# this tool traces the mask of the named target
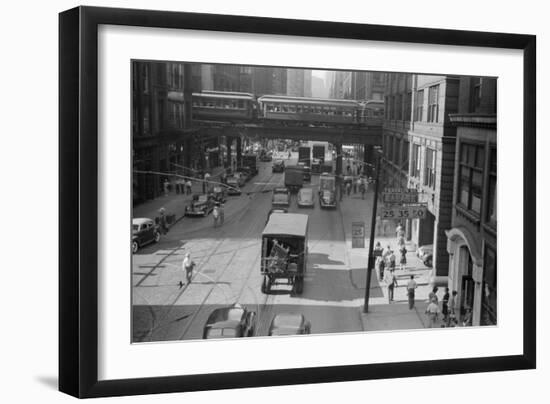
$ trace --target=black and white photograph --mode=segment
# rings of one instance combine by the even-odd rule
[[[463,327],[498,327],[497,224],[497,77],[434,74],[417,72],[349,71],[135,59],[131,61],[131,189],[132,201],[131,236],[128,245],[131,262],[131,343],[231,338],[286,337],[306,338],[307,334],[394,332],[402,330],[448,329],[449,334]]]

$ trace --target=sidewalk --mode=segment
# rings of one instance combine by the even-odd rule
[[[164,207],[166,216],[175,215],[175,221],[171,225],[175,224],[184,217],[185,208],[191,200],[193,194],[202,194],[202,181],[194,180],[192,183],[192,194],[189,195],[176,193],[173,186],[171,191],[167,195],[163,195],[151,200],[145,202],[133,207],[132,217],[137,218],[148,218],[153,219],[159,215],[159,209]],[[224,167],[215,167],[211,173],[211,180],[217,182]]]
[[[397,264],[395,274],[399,283],[394,292],[394,299],[393,303],[388,303],[387,286],[374,268],[371,280],[369,304],[369,313],[362,313],[364,301],[360,300],[360,307],[363,326],[365,331],[384,330],[411,329],[425,328],[428,323],[424,312],[428,304],[427,297],[430,291],[429,280],[432,270],[424,265],[416,255],[415,246],[407,242],[407,263],[402,271]],[[342,216],[347,254],[351,272],[351,281],[355,288],[364,290],[366,285],[369,240],[371,228],[371,221],[374,192],[370,188],[362,201],[360,193],[345,196],[341,202],[339,209]],[[378,232],[375,239],[375,243],[379,241],[384,248],[388,245],[397,252],[397,240],[395,233],[396,224],[391,221],[386,221],[386,233],[380,234],[384,226],[377,226]],[[365,248],[352,248],[352,222],[365,222]],[[410,279],[413,274],[418,286],[416,290],[415,309],[409,311],[406,289],[406,285]],[[442,295],[441,290],[438,294],[441,300]],[[397,253],[398,259],[401,255]]]

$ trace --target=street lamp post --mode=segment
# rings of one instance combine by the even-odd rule
[[[379,183],[380,161],[380,154],[377,154],[376,164],[376,168],[375,188],[373,208],[371,222],[371,229],[369,243],[369,251],[367,267],[367,272],[365,292],[365,297],[363,310],[364,314],[368,312],[368,306],[370,294],[371,278],[374,265],[374,244],[376,221],[377,207],[378,197]]]

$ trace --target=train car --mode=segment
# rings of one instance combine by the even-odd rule
[[[193,119],[202,120],[215,120],[246,121],[250,121],[256,118],[256,111],[257,107],[255,97],[252,93],[234,92],[202,91],[201,93],[192,93],[192,105]]]
[[[369,100],[359,103],[359,107],[357,111],[357,119],[358,123],[365,125],[366,124],[382,124],[384,117],[384,101],[380,100]]]
[[[359,103],[353,100],[341,100],[299,97],[265,95],[258,98],[259,112],[259,118],[271,121],[299,121],[307,123],[334,124],[351,124],[355,123]]]

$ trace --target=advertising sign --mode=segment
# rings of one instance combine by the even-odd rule
[[[385,188],[383,194],[383,202],[386,204],[403,204],[418,203],[418,192],[416,189],[398,188]]]
[[[422,219],[426,217],[427,205],[420,205],[398,206],[393,206],[383,206],[378,209],[378,214],[381,219]]]
[[[352,248],[365,248],[365,226],[364,222],[352,222]]]

